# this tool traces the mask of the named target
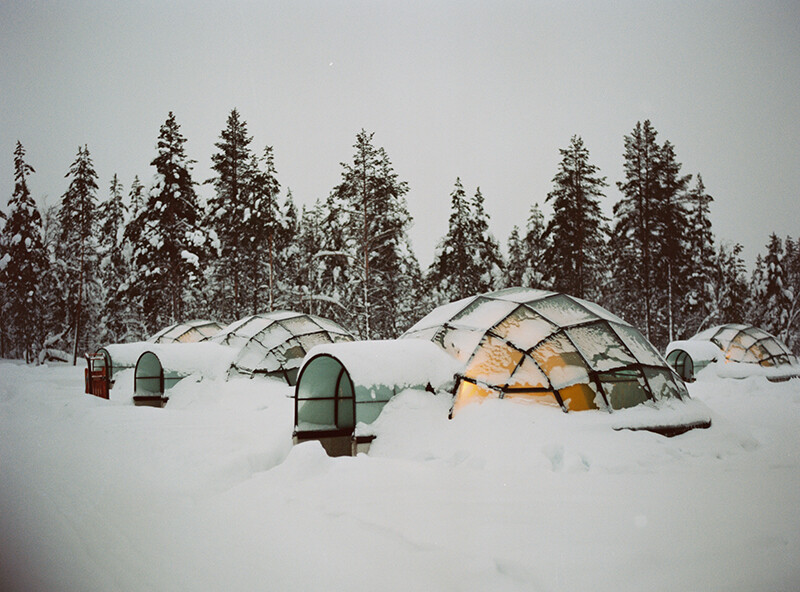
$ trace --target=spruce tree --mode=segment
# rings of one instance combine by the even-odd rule
[[[214,301],[218,307],[217,316],[228,321],[242,317],[246,302],[250,300],[243,286],[245,270],[248,264],[252,265],[252,261],[247,261],[252,247],[257,248],[262,245],[253,245],[250,237],[241,232],[245,225],[252,229],[253,204],[255,184],[253,180],[255,171],[253,155],[249,147],[252,139],[248,134],[246,124],[240,117],[237,110],[233,109],[227,119],[226,128],[222,130],[219,141],[215,145],[217,151],[212,156],[212,168],[217,174],[206,182],[214,184],[215,196],[209,200],[208,225],[216,232],[221,248],[219,256],[214,258],[212,274],[214,278]]]
[[[278,288],[279,266],[278,253],[281,230],[282,214],[279,201],[280,186],[277,176],[272,146],[266,146],[260,159],[254,157],[252,167],[253,172],[248,190],[248,202],[249,214],[241,227],[242,237],[243,258],[247,271],[245,276],[251,309],[254,314],[264,308],[271,311],[275,308]]]
[[[126,313],[124,300],[118,296],[119,287],[124,284],[130,273],[130,269],[123,250],[122,231],[124,226],[127,208],[123,201],[123,186],[114,173],[109,189],[109,197],[98,206],[98,216],[100,231],[100,264],[99,275],[103,288],[103,295],[99,339],[101,343],[116,343],[126,338]]]
[[[751,312],[756,323],[762,328],[781,339],[786,340],[790,323],[792,299],[793,295],[791,290],[787,288],[787,279],[784,267],[784,249],[782,240],[773,232],[770,237],[767,247],[767,252],[763,259],[757,259],[757,266],[754,274],[753,287],[754,305]]]
[[[63,312],[72,340],[72,363],[76,365],[79,349],[94,350],[98,345],[96,338],[100,300],[99,279],[98,275],[99,249],[97,238],[97,175],[87,146],[80,147],[66,177],[71,179],[67,190],[62,197],[58,214],[60,238],[55,251],[57,263],[61,276],[61,284],[63,292]]]
[[[551,289],[553,282],[553,278],[547,270],[548,266],[545,261],[545,255],[551,242],[546,233],[546,227],[543,214],[537,202],[531,206],[522,243],[524,257],[527,263],[527,268],[523,275],[521,286],[539,289]]]
[[[412,221],[404,198],[409,188],[406,183],[399,180],[384,149],[373,145],[373,134],[362,130],[357,134],[352,164],[343,162],[342,180],[332,193],[343,220],[347,249],[352,266],[350,272],[347,299],[359,303],[357,318],[358,330],[363,339],[397,337],[413,313],[413,288],[419,276],[419,267],[409,243],[408,230]]]
[[[504,287],[513,287],[522,286],[523,282],[523,277],[528,266],[528,263],[523,250],[523,244],[520,235],[519,227],[516,224],[512,229],[507,242],[507,254],[504,278]]]
[[[152,185],[147,195],[145,206],[129,225],[128,233],[135,241],[133,256],[136,278],[132,288],[134,296],[138,298],[142,308],[147,332],[152,333],[165,326],[183,320],[197,312],[199,297],[199,285],[208,251],[214,240],[214,234],[200,229],[200,209],[191,174],[192,161],[187,158],[184,146],[186,141],[171,111],[160,129],[156,156],[151,163],[156,169]]]
[[[631,134],[625,137],[624,167],[626,180],[617,184],[624,197],[614,205],[614,226],[609,245],[613,260],[614,285],[606,297],[613,309],[635,325],[642,328],[647,338],[657,346],[662,347],[673,338],[682,324],[676,317],[681,309],[683,294],[680,280],[686,255],[686,248],[683,238],[686,226],[685,193],[688,177],[680,175],[681,166],[676,159],[674,149],[669,142],[659,145],[657,141],[657,132],[648,121],[637,123]]]
[[[443,303],[464,298],[479,293],[478,273],[474,266],[473,213],[460,179],[457,177],[451,197],[451,212],[446,235],[441,239],[436,248],[433,261],[427,273],[427,282],[437,304]]]
[[[800,344],[800,310],[800,241],[795,241],[788,235],[785,241],[784,268],[786,276],[786,290],[789,303],[787,326],[785,333],[786,344],[797,353]]]
[[[685,321],[688,335],[695,334],[705,327],[714,313],[711,303],[713,299],[712,289],[716,255],[711,227],[709,204],[714,200],[706,192],[702,177],[698,173],[694,187],[689,192],[687,198],[688,205],[687,246],[689,257],[686,258],[684,276],[686,280],[686,300]]]
[[[3,337],[3,354],[21,355],[28,363],[34,361],[37,348],[41,345],[42,319],[43,314],[40,290],[40,281],[47,271],[47,259],[42,238],[42,217],[28,189],[27,177],[35,171],[25,160],[25,150],[18,140],[14,153],[14,190],[8,202],[8,214],[0,233],[0,285],[3,291],[3,299],[0,306],[4,328]],[[5,339],[14,340],[7,344]]]
[[[473,258],[472,266],[476,275],[476,293],[483,293],[497,289],[502,283],[503,271],[505,264],[498,243],[489,230],[489,216],[484,207],[484,199],[479,186],[472,200],[471,207],[472,212],[471,225],[471,234],[474,245],[472,254]]]
[[[745,263],[741,256],[743,248],[741,244],[736,243],[731,246],[724,244],[720,244],[714,255],[711,274],[711,298],[709,302],[709,319],[696,328],[698,332],[709,326],[730,323],[746,323],[748,316],[748,304],[750,297],[750,285],[747,278]]]
[[[553,289],[583,298],[599,299],[605,265],[605,239],[607,235],[606,220],[600,208],[600,199],[604,196],[603,188],[607,186],[605,178],[598,175],[598,168],[589,162],[589,153],[580,137],[573,135],[568,148],[559,150],[562,157],[558,171],[553,179],[553,188],[545,199],[552,202],[553,214],[544,234],[551,239],[543,257],[553,281]]]

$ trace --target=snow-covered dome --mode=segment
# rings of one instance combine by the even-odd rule
[[[333,321],[313,315],[288,311],[275,311],[268,313],[261,313],[243,318],[222,329],[211,341],[230,346],[238,350],[231,367],[231,372],[247,375],[260,374],[284,379],[291,385],[295,384],[298,370],[306,353],[316,345],[353,341],[354,338],[350,332]]]
[[[794,354],[778,339],[762,329],[747,324],[725,324],[704,330],[688,340],[671,342],[667,347],[666,354],[667,362],[686,380],[693,380],[698,372],[713,362],[723,360],[734,364],[726,364],[724,370],[718,367],[716,371],[720,376],[741,378],[755,374],[762,374],[773,379],[780,379],[800,374],[800,366]]]
[[[768,367],[797,364],[797,360],[791,350],[776,337],[761,329],[751,325],[739,324],[726,324],[707,329],[692,337],[690,341],[709,341],[715,344],[724,354],[726,360],[736,362],[753,363]]]
[[[177,343],[192,343],[204,341],[217,334],[223,328],[220,324],[214,321],[206,320],[192,320],[174,324],[159,331],[148,339],[147,342],[160,344]]]
[[[689,398],[685,385],[643,335],[628,323],[594,303],[556,292],[518,288],[510,288],[457,301],[437,308],[409,329],[402,337],[430,339],[464,365],[456,389],[455,409],[476,398],[509,398],[560,405],[563,410],[616,409],[631,407],[643,402],[672,398]]]

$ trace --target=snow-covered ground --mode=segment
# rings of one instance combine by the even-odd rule
[[[166,409],[135,408],[119,382],[109,402],[83,394],[83,368],[60,365],[38,368],[0,361],[0,589],[4,591],[195,591],[572,590],[769,591],[800,590],[800,380],[772,384],[763,377],[734,380],[702,375],[689,391],[713,419],[713,427],[669,439],[647,432],[613,431],[608,415],[599,412],[565,413],[547,407],[498,401],[465,407],[453,420],[447,420],[448,400],[424,392],[406,391],[389,403],[374,428],[378,434],[369,456],[330,459],[315,442],[291,448],[293,412],[290,389],[275,381],[238,379],[225,383],[187,379],[174,388]]]

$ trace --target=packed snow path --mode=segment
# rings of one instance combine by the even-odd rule
[[[450,422],[445,418],[449,402],[424,392],[406,391],[390,402],[376,426],[378,436],[368,457],[329,459],[315,442],[291,448],[292,411],[291,391],[277,382],[244,379],[222,382],[186,380],[175,387],[166,409],[136,408],[118,392],[109,402],[83,394],[83,369],[66,366],[34,367],[0,361],[0,587],[3,591],[288,590],[510,590],[797,590],[800,581],[800,380],[773,384],[762,378],[739,380],[702,379],[689,387],[694,398],[711,410],[714,426],[670,439],[646,432],[613,431],[599,412],[565,413],[542,406],[495,402],[467,407]]]

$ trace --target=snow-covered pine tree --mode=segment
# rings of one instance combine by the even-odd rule
[[[407,325],[407,319],[411,313],[412,292],[416,280],[419,276],[419,267],[410,245],[407,233],[412,221],[404,198],[408,188],[407,183],[398,180],[385,149],[373,145],[373,133],[362,130],[357,134],[352,164],[343,163],[342,181],[332,192],[343,216],[347,253],[352,268],[347,289],[348,302],[358,302],[357,327],[362,339],[396,337]]]
[[[101,343],[115,343],[124,340],[126,336],[126,320],[125,301],[117,296],[118,288],[125,283],[131,272],[123,250],[122,232],[126,217],[127,207],[123,200],[123,186],[115,173],[110,184],[108,198],[98,205],[98,218],[100,230],[100,263],[99,276],[102,286],[103,299],[100,314],[101,319],[98,337]]]
[[[470,296],[478,293],[478,273],[474,267],[474,242],[472,234],[473,213],[460,179],[457,177],[451,197],[451,212],[446,235],[441,239],[436,248],[433,261],[426,274],[426,281],[437,305]]]
[[[757,260],[757,266],[754,272],[753,289],[753,306],[751,313],[755,323],[762,328],[785,341],[788,334],[792,296],[791,290],[787,289],[787,279],[784,267],[784,249],[782,240],[774,233],[770,235],[766,254],[761,261]]]
[[[523,276],[527,268],[527,260],[524,255],[523,248],[519,227],[516,224],[512,229],[507,242],[507,253],[505,271],[503,283],[504,287],[511,287],[522,286],[523,282]]]
[[[716,255],[709,206],[713,199],[706,191],[701,175],[697,173],[695,184],[687,195],[688,216],[687,237],[688,256],[685,261],[685,270],[683,274],[686,279],[685,292],[686,305],[683,314],[687,336],[695,334],[709,325],[714,312],[713,276],[715,272]]]
[[[686,301],[686,283],[684,278],[688,277],[687,262],[691,259],[685,235],[688,224],[688,214],[686,206],[686,190],[692,175],[680,175],[681,164],[676,159],[674,146],[666,140],[660,150],[660,190],[655,205],[656,236],[658,249],[657,254],[656,279],[659,290],[657,299],[658,305],[658,322],[654,340],[662,349],[670,341],[686,336],[686,324],[683,317]],[[660,330],[665,326],[667,331]]]
[[[254,157],[252,163],[252,173],[248,190],[248,206],[245,212],[245,219],[241,227],[242,238],[241,242],[242,260],[245,265],[244,280],[246,293],[253,314],[262,310],[274,310],[277,293],[278,261],[278,240],[282,215],[279,202],[280,185],[277,176],[272,146],[266,146],[260,159]]]
[[[141,303],[147,332],[151,333],[167,325],[183,320],[198,312],[199,284],[208,250],[216,239],[215,233],[200,228],[200,209],[191,174],[192,161],[187,158],[184,146],[186,141],[171,111],[160,129],[156,156],[151,164],[156,170],[153,182],[146,198],[146,203],[136,219],[132,220],[125,232],[134,240],[133,259],[136,276],[131,285],[134,297]]]
[[[674,149],[669,142],[659,145],[656,140],[658,134],[647,119],[643,124],[638,122],[630,135],[626,136],[624,158],[625,181],[616,183],[624,197],[614,205],[614,226],[609,244],[613,265],[613,286],[608,292],[606,300],[614,311],[642,329],[648,339],[658,347],[663,347],[675,334],[675,327],[680,324],[675,317],[680,307],[682,293],[680,282],[681,263],[686,253],[682,238],[686,225],[684,193],[689,177],[680,175],[680,164],[676,161]]]
[[[489,231],[489,216],[484,207],[485,200],[479,186],[471,202],[472,217],[471,222],[471,235],[474,242],[473,259],[473,267],[477,276],[477,293],[483,293],[499,288],[502,284],[503,271],[505,266],[498,242]]]
[[[78,355],[99,346],[97,339],[100,303],[102,297],[98,275],[99,251],[97,236],[97,175],[87,146],[79,147],[75,160],[65,176],[71,179],[68,189],[62,196],[58,213],[60,237],[55,250],[57,268],[60,273],[60,284],[63,296],[62,318],[66,321],[71,340],[72,364],[76,364]]]
[[[601,211],[600,200],[604,195],[603,188],[607,186],[605,178],[598,175],[599,168],[589,162],[589,153],[580,136],[573,136],[567,149],[559,149],[562,157],[558,171],[553,179],[553,188],[548,194],[546,201],[552,201],[553,214],[544,233],[550,240],[543,259],[549,276],[553,278],[553,289],[579,297],[595,300],[600,299],[606,260],[607,220]]]
[[[710,279],[711,287],[711,297],[708,304],[709,314],[708,320],[696,329],[700,331],[709,326],[730,323],[746,323],[748,314],[748,305],[750,298],[750,286],[748,282],[745,264],[741,256],[743,248],[741,244],[728,245],[722,242],[717,249],[713,259]]]
[[[303,283],[298,242],[300,233],[301,220],[298,216],[291,189],[287,188],[286,197],[280,211],[280,219],[275,237],[275,253],[276,269],[280,271],[276,275],[275,308],[282,309],[298,310],[302,308],[303,295],[302,290]]]
[[[30,193],[26,178],[35,171],[25,160],[25,150],[18,140],[14,153],[14,190],[8,204],[8,213],[0,233],[0,285],[3,291],[3,299],[0,306],[4,328],[4,340],[8,339],[10,343],[3,343],[3,355],[22,356],[28,364],[36,359],[35,353],[42,341],[42,322],[43,312],[39,286],[42,276],[47,273],[47,258],[43,244],[41,215]]]
[[[136,175],[133,180],[129,192],[129,196],[128,219],[131,220],[137,217],[144,204],[145,198],[144,187],[140,181],[138,175]]]
[[[301,301],[303,311],[324,316],[333,319],[338,319],[336,315],[324,314],[321,306],[324,293],[323,276],[329,263],[335,260],[332,256],[320,256],[320,252],[326,241],[322,226],[326,213],[325,207],[320,200],[316,200],[311,209],[303,206],[298,224],[297,234],[293,242],[295,252],[290,255],[294,261],[296,268],[295,278],[291,285],[296,302]],[[341,314],[341,306],[335,306],[337,314]],[[295,268],[292,264],[288,264],[289,269]],[[336,233],[339,238],[342,233]]]
[[[793,351],[797,352],[800,345],[800,294],[800,241],[794,241],[790,235],[785,239],[784,269],[786,276],[786,289],[790,302],[785,341]]]
[[[538,203],[534,202],[531,207],[525,230],[525,234],[522,240],[522,250],[524,259],[526,263],[526,269],[523,274],[520,286],[539,289],[548,289],[552,287],[553,279],[547,270],[547,266],[544,258],[550,244],[550,239],[545,235],[546,228],[543,214]]]
[[[213,258],[211,274],[213,278],[213,303],[217,307],[215,317],[229,321],[240,318],[251,299],[243,288],[244,276],[248,271],[247,267],[254,265],[249,255],[262,246],[253,236],[246,236],[242,229],[246,224],[249,230],[257,229],[252,220],[256,186],[254,182],[255,169],[254,158],[249,146],[252,140],[247,131],[246,122],[241,119],[237,109],[233,109],[228,116],[225,129],[221,132],[219,141],[214,144],[217,150],[212,156],[212,169],[217,174],[206,182],[214,185],[215,195],[208,202],[208,226],[215,231],[220,243],[220,254]]]

